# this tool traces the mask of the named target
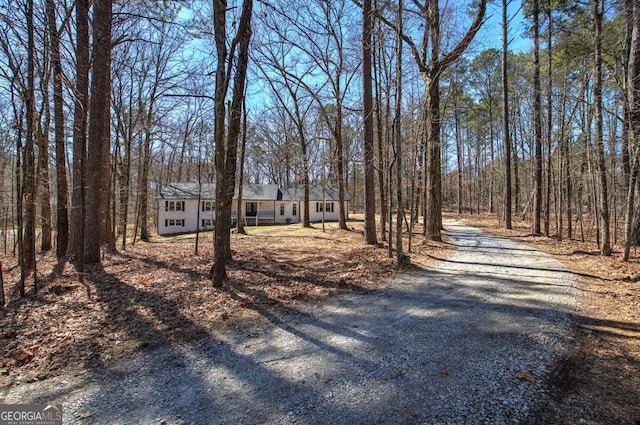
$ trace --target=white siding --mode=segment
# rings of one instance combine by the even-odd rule
[[[200,230],[211,230],[211,227],[203,227],[204,220],[209,220],[213,224],[215,216],[215,211],[202,211],[202,204],[200,208],[200,215],[198,224],[198,200],[174,200],[158,199],[158,235],[165,235],[195,232],[199,223]],[[278,201],[256,201],[246,200],[243,204],[243,212],[247,202],[258,202],[258,215],[261,224],[273,223],[275,209],[275,224],[298,223],[302,221],[304,205],[302,200]],[[333,204],[333,212],[330,208],[324,213],[324,221],[339,221],[339,202],[335,200],[325,200],[324,204]],[[323,218],[323,213],[318,205],[324,202],[311,200],[310,205],[310,222],[320,222]],[[184,211],[167,211],[167,202],[184,202]],[[235,221],[237,201],[234,200],[231,219]],[[255,225],[255,220],[252,216],[247,219],[247,225]],[[348,202],[344,202],[348,219]],[[204,200],[200,202],[212,202],[213,208],[213,201]],[[296,215],[293,214],[295,204]],[[284,214],[280,214],[282,206]]]
[[[323,204],[324,201],[320,201],[310,200],[309,205],[310,209],[309,213],[310,221],[313,222],[321,222],[323,219],[323,212],[317,204]],[[324,204],[333,204],[333,212],[329,211],[324,211],[324,221],[339,221],[339,207],[340,203],[336,200],[325,200]],[[345,200],[345,216],[348,220],[348,215],[349,207],[348,209],[349,202]],[[300,204],[301,209],[304,208],[304,204],[302,201]]]
[[[276,204],[276,223],[281,224],[293,223],[297,223],[301,221],[300,212],[300,201],[277,201]],[[296,215],[293,215],[294,207],[296,211]],[[282,211],[285,214],[281,214]]]
[[[168,200],[160,199],[158,207],[158,235],[194,232],[197,230],[198,208],[198,200]],[[184,211],[167,211],[167,202],[184,202]],[[210,230],[202,228],[202,219],[213,219],[213,211],[200,211],[200,230]],[[175,225],[177,221],[184,225]],[[184,220],[183,222],[179,222],[179,220]]]

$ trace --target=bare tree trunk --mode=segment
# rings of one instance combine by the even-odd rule
[[[594,111],[595,142],[599,189],[599,205],[600,209],[599,220],[599,226],[601,237],[601,245],[600,247],[601,255],[606,256],[611,255],[611,246],[609,206],[605,156],[604,150],[603,129],[602,118],[603,120],[602,101],[602,76],[601,65],[602,67],[601,28],[603,9],[602,0],[591,0],[592,11],[593,15],[594,53],[593,83]]]
[[[310,217],[310,211],[309,213],[310,205],[310,184],[308,174],[305,175],[307,176],[303,181],[303,192],[304,190],[303,199],[303,227],[311,228]],[[305,164],[304,167],[308,169],[308,164]],[[302,159],[305,161],[307,160]]]
[[[420,143],[417,143],[418,134],[420,134],[419,123],[418,126],[418,130],[414,133],[411,160],[410,158],[411,170],[411,181],[409,189],[409,197],[410,221],[408,225],[408,230],[409,234],[408,241],[408,253],[412,253],[413,232],[417,217],[416,202],[416,180],[418,164],[417,163],[418,154]]]
[[[49,75],[45,74],[40,77],[41,109],[36,113],[34,110],[34,116],[38,116],[34,120],[34,129],[38,155],[37,158],[35,185],[37,204],[40,209],[39,221],[40,229],[40,248],[41,252],[49,252],[52,248],[52,222],[51,191],[49,167],[49,138],[51,117],[49,81]],[[47,68],[48,64],[41,65]]]
[[[630,176],[627,188],[627,197],[625,215],[625,236],[623,260],[628,261],[630,254],[630,248],[633,241],[632,235],[633,229],[633,212],[636,202],[635,195],[637,178],[640,167],[640,9],[629,1],[625,3],[626,7],[628,32],[632,34],[628,42],[628,53],[626,87],[628,102],[628,112],[626,116],[628,120],[629,150],[632,154],[632,160],[630,166]],[[623,143],[627,143],[626,139]]]
[[[459,88],[455,79],[452,83],[454,130],[456,145],[456,159],[457,163],[456,188],[456,193],[457,213],[462,215],[463,209],[462,203],[463,201],[463,193],[462,189],[464,164],[462,140],[460,128],[459,105]]]
[[[116,154],[115,149],[110,154],[111,167],[110,172],[110,187],[109,198],[110,212],[108,222],[110,226],[111,248],[112,252],[116,252],[117,226],[117,209],[118,207],[116,193],[118,172],[116,160]]]
[[[151,164],[151,153],[152,133],[155,124],[156,106],[159,91],[163,81],[166,77],[165,73],[168,60],[166,56],[172,45],[167,45],[166,35],[160,31],[160,35],[156,42],[153,52],[154,57],[151,67],[153,70],[153,77],[146,104],[146,109],[143,120],[144,134],[141,163],[142,161],[142,171],[139,177],[138,188],[139,203],[138,216],[140,235],[142,241],[148,242],[151,237],[151,232],[149,228],[149,199],[148,195],[149,189],[149,175]],[[186,139],[188,131],[188,127],[184,134]]]
[[[402,40],[401,35],[403,31],[403,19],[402,15],[403,1],[399,0],[397,15],[397,23],[398,27],[396,53],[397,57],[396,62],[396,81],[395,130],[396,180],[396,200],[397,204],[396,227],[396,260],[398,266],[405,262],[405,256],[403,252],[402,221],[404,216],[402,190],[402,171],[403,151],[402,128]]]
[[[513,150],[514,188],[514,199],[515,203],[514,207],[516,214],[520,212],[521,208],[521,197],[519,165],[518,152],[518,143],[515,130],[513,136]],[[517,120],[514,124],[514,127],[517,128]],[[518,104],[518,113],[520,112],[520,108]]]
[[[60,55],[60,34],[57,28],[54,0],[46,0],[46,7],[48,20],[53,74],[53,85],[54,91],[53,95],[54,109],[56,168],[56,196],[57,200],[56,211],[57,221],[56,225],[57,235],[56,253],[59,258],[66,254],[69,239],[68,200],[68,194],[65,141],[63,86],[63,73]]]
[[[380,235],[382,241],[386,241],[386,225],[387,215],[386,188],[385,171],[386,167],[385,163],[383,121],[381,99],[381,78],[379,70],[380,68],[376,52],[382,47],[377,48],[380,43],[376,43],[376,48],[371,48],[373,69],[373,77],[375,80],[375,94],[376,131],[375,136],[377,140],[377,150],[378,182],[380,198]]]
[[[439,80],[440,70],[434,72],[432,78],[426,77],[427,85],[428,113],[427,138],[427,172],[426,198],[427,212],[425,219],[426,240],[441,241],[442,217],[442,194],[441,169],[440,118],[440,93]]]
[[[552,91],[553,87],[552,76],[552,24],[551,1],[547,0],[546,11],[548,29],[547,36],[547,80],[547,118],[546,151],[547,156],[546,160],[545,175],[546,180],[545,189],[545,198],[544,202],[545,206],[544,229],[545,236],[549,237],[550,231],[551,190],[552,182],[552,132],[553,128],[552,115]]]
[[[14,113],[14,118],[17,125],[16,133],[15,172],[16,196],[16,209],[17,239],[14,245],[14,255],[16,246],[18,249],[18,264],[20,268],[20,276],[18,284],[18,290],[21,297],[25,297],[25,281],[26,271],[24,265],[24,200],[22,160],[22,152],[23,148],[22,141],[22,136],[24,109],[18,111],[16,106],[17,102],[15,98],[15,88],[12,83],[11,97]],[[16,74],[13,78],[17,78]]]
[[[426,238],[427,232],[426,220],[427,214],[427,195],[428,187],[427,158],[428,154],[427,131],[428,122],[427,115],[428,113],[425,99],[425,105],[423,113],[424,127],[424,141],[422,144],[422,155],[421,160],[423,173],[421,181],[422,191],[422,206],[423,226],[422,233]]]
[[[151,135],[150,122],[152,111],[150,106],[147,126],[149,126],[145,132],[142,158],[142,168],[138,186],[139,206],[138,212],[139,214],[138,218],[140,233],[140,239],[145,242],[149,242],[151,235],[148,224],[148,188],[149,172],[151,161],[150,144],[151,146]]]
[[[201,171],[202,165],[200,157],[200,149],[198,152],[198,165],[197,169],[198,189],[198,193],[196,209],[196,235],[195,240],[194,255],[198,256],[199,254],[200,225],[202,204],[202,180]]]
[[[623,96],[623,117],[622,140],[622,167],[624,179],[624,186],[628,189],[631,171],[630,154],[632,143],[630,132],[631,119],[629,115],[631,107],[628,92],[630,85],[628,78],[631,76],[630,71],[631,66],[630,61],[632,57],[631,51],[633,43],[633,33],[635,14],[635,0],[624,0],[625,32],[624,57],[624,67],[625,71],[624,78],[624,88],[626,96]]]
[[[335,149],[336,153],[337,165],[338,195],[340,207],[339,210],[339,229],[344,230],[349,230],[346,224],[345,201],[345,183],[344,160],[344,144],[342,132],[343,122],[343,110],[340,86],[340,76],[338,75],[336,83],[337,88],[336,91],[337,103],[338,101],[336,121],[335,124],[334,137],[336,145]],[[342,62],[342,52],[340,52],[340,59]]]
[[[485,173],[488,173],[489,185],[489,213],[494,215],[495,211],[495,183],[494,179],[495,165],[495,132],[494,127],[493,106],[491,101],[488,106],[489,122],[489,136],[490,158],[490,166],[485,165],[484,167]]]
[[[75,258],[78,262],[78,270],[82,281],[84,265],[85,203],[85,194],[86,174],[85,170],[87,121],[89,74],[89,21],[88,17],[89,5],[89,0],[76,0],[76,92],[74,108],[73,149],[73,179],[70,236],[67,255]]]
[[[557,182],[558,188],[557,195],[558,201],[556,210],[557,236],[557,241],[562,241],[564,237],[564,223],[563,219],[565,196],[565,189],[564,185],[565,181],[564,175],[567,168],[565,165],[565,145],[568,145],[568,141],[565,129],[566,119],[567,84],[567,77],[563,84],[563,92],[561,109],[559,121],[560,121],[560,133],[558,141],[558,156],[557,161],[558,175]]]
[[[303,165],[303,187],[304,191],[303,208],[303,227],[309,228],[311,227],[310,218],[310,192],[309,169],[309,161],[307,151],[307,146],[306,139],[304,136],[304,131],[301,126],[299,130],[302,135],[301,141],[301,145]]]
[[[634,165],[631,169],[631,173],[629,183],[627,190],[627,204],[625,210],[625,238],[623,256],[623,261],[628,261],[630,256],[630,251],[632,239],[632,234],[633,210],[633,206],[635,203],[635,195],[638,171],[637,155],[634,159]]]
[[[371,0],[364,0],[363,5],[363,27],[362,38],[363,60],[363,102],[364,124],[364,157],[365,179],[365,212],[364,235],[366,244],[371,245],[377,244],[375,218],[375,186],[374,175],[373,120],[372,77],[371,63],[372,53],[372,21]]]
[[[564,152],[566,176],[566,197],[567,203],[566,208],[567,230],[567,238],[572,240],[573,236],[573,225],[572,221],[573,217],[572,212],[572,196],[573,196],[571,171],[569,155],[569,145],[568,140],[564,144]]]
[[[216,74],[214,139],[216,146],[216,205],[215,209],[216,213],[214,243],[213,265],[211,269],[211,282],[214,287],[220,287],[227,278],[227,272],[226,265],[231,255],[229,247],[230,241],[227,229],[229,217],[225,215],[226,183],[226,176],[227,168],[225,160],[227,155],[226,151],[225,122],[226,115],[225,100],[227,92],[227,77],[226,72],[227,52],[227,2],[223,0],[213,0],[213,23],[215,35],[217,58]]]
[[[35,128],[34,117],[35,112],[34,103],[34,68],[35,64],[34,53],[35,48],[34,43],[33,10],[33,0],[27,0],[26,18],[28,33],[27,56],[27,83],[25,95],[26,130],[26,138],[24,150],[23,175],[24,221],[23,258],[22,268],[25,275],[30,272],[34,272],[34,282],[35,280],[35,247],[36,237],[35,233],[36,211],[35,163],[34,144],[34,132]],[[37,282],[35,288],[37,293]]]
[[[141,203],[141,198],[138,192],[138,196],[135,197],[134,216],[135,216],[133,224],[134,226],[133,230],[133,234],[132,245],[135,245],[138,239],[138,231],[140,224],[141,220],[139,219],[140,215]],[[142,171],[143,161],[139,160],[137,170],[138,176],[142,176]],[[140,143],[138,151],[138,157],[142,160],[143,154],[143,149]],[[140,179],[138,179],[138,186],[140,183]]]
[[[37,132],[38,146],[38,152],[36,177],[36,190],[38,193],[37,202],[40,207],[41,252],[46,252],[52,250],[52,222],[51,193],[49,174],[49,156],[48,123],[42,128],[38,128]]]
[[[215,210],[214,261],[211,272],[213,287],[221,287],[227,277],[226,264],[231,255],[229,247],[227,227],[230,219],[226,214],[225,202],[226,198],[225,192],[226,162],[226,148],[225,122],[226,114],[225,101],[227,90],[226,83],[227,79],[226,70],[227,54],[226,35],[226,11],[227,5],[225,0],[214,0],[214,15],[213,19],[217,56],[215,91],[214,137],[215,143],[216,199]]]
[[[110,152],[110,124],[109,120],[110,110],[110,81],[112,0],[94,0],[93,29],[93,74],[91,87],[89,135],[87,159],[88,172],[87,177],[88,190],[86,195],[86,253],[85,262],[90,263],[100,263],[100,245],[110,245],[109,235],[111,231],[109,220]]]
[[[230,112],[228,133],[225,139],[225,112],[224,101],[227,92],[229,75],[225,69],[227,61],[231,61],[235,58],[228,58],[226,44],[226,10],[227,6],[225,0],[214,0],[214,28],[217,52],[216,89],[215,137],[216,145],[216,215],[214,247],[214,262],[211,270],[212,284],[215,288],[222,286],[227,277],[226,265],[231,256],[230,243],[231,210],[236,176],[237,158],[237,147],[240,130],[241,116],[249,53],[249,44],[251,36],[251,20],[253,1],[249,0],[244,1],[237,34],[234,40],[238,47],[238,53]]]
[[[126,130],[123,135],[124,143],[124,151],[121,163],[120,180],[119,188],[120,192],[120,217],[122,241],[121,248],[125,250],[127,244],[129,207],[130,193],[131,167],[132,131],[132,125],[131,114],[129,114],[129,121]]]
[[[240,234],[247,235],[242,219],[242,213],[244,173],[244,165],[246,150],[247,128],[247,119],[246,100],[243,103],[243,126],[241,144],[241,148],[239,164],[238,183],[237,215],[236,219],[237,225],[237,232]]]
[[[393,259],[393,198],[392,194],[393,182],[393,169],[395,162],[397,159],[394,155],[392,159],[391,157],[388,162],[389,166],[386,175],[386,189],[388,193],[387,218],[386,216],[387,221],[388,257]],[[392,144],[394,140],[390,140],[389,143]],[[388,149],[392,149],[391,145]]]
[[[440,97],[440,76],[445,66],[434,66],[440,59],[440,12],[437,0],[430,0],[427,5],[428,20],[430,24],[431,60],[432,64],[431,68],[422,72],[422,76],[425,83],[427,104],[427,123],[426,127],[427,157],[426,165],[427,169],[426,200],[427,211],[424,221],[426,240],[441,241],[442,213],[441,152],[440,130],[441,126]]]
[[[213,287],[220,287],[227,278],[226,264],[231,255],[226,228],[229,225],[222,221],[228,220],[225,213],[225,189],[226,166],[225,161],[226,157],[225,122],[226,113],[225,102],[227,91],[226,83],[227,79],[226,71],[227,53],[227,33],[226,29],[227,23],[227,2],[223,0],[213,0],[213,22],[217,54],[215,99],[214,130],[214,138],[216,146],[216,204],[215,209],[216,213],[214,243],[213,265],[211,269],[211,279]]]
[[[442,73],[450,65],[458,59],[472,41],[483,22],[486,9],[486,0],[480,0],[478,10],[470,27],[461,40],[454,46],[450,52],[441,57],[440,52],[440,12],[437,0],[429,0],[423,9],[424,29],[423,43],[430,43],[430,52],[427,56],[427,45],[421,49],[407,36],[403,34],[403,40],[408,43],[412,51],[412,55],[417,64],[424,83],[427,101],[426,114],[426,153],[425,202],[424,233],[427,240],[441,241],[442,219],[441,145],[440,136],[441,118],[440,105],[439,80]]]
[[[0,312],[4,309],[5,301],[4,288],[3,267],[1,260],[0,263]]]
[[[505,163],[505,190],[504,207],[505,229],[512,229],[512,196],[511,187],[512,183],[511,174],[511,145],[509,123],[508,77],[508,21],[507,10],[508,0],[502,0],[502,59],[501,63],[502,81],[502,93],[503,97],[502,102],[504,147]]]
[[[534,145],[534,192],[532,216],[532,234],[536,235],[541,234],[542,187],[542,147],[541,94],[539,47],[539,0],[533,0],[533,27],[534,49],[534,68],[533,72],[534,90],[534,136],[535,140]]]

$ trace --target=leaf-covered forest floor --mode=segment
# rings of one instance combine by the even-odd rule
[[[194,235],[154,239],[149,243],[138,243],[114,254],[105,254],[101,266],[88,266],[82,284],[73,265],[58,262],[50,252],[38,256],[39,292],[33,296],[33,281],[27,281],[27,297],[21,300],[17,293],[18,268],[12,256],[1,257],[8,304],[0,316],[0,389],[23,382],[29,382],[93,367],[157,345],[186,343],[262,317],[279,309],[344,291],[374,288],[384,284],[398,269],[383,243],[379,248],[363,245],[362,221],[350,221],[351,231],[339,231],[332,223],[324,233],[318,223],[310,230],[294,225],[248,229],[250,236],[232,235],[233,262],[229,266],[229,283],[222,289],[212,289],[208,275],[212,256],[211,233],[201,235],[196,256]],[[606,423],[607,412],[625,410],[627,417],[640,419],[640,258],[624,263],[618,250],[609,259],[597,256],[595,242],[557,241],[551,238],[531,236],[528,223],[516,221],[513,230],[505,231],[494,216],[464,215],[465,222],[493,234],[527,243],[553,254],[576,274],[580,286],[572,346],[557,367],[553,381],[558,405],[539,414],[545,423],[569,423],[578,409],[594,409]],[[412,245],[411,262],[423,265],[448,256],[453,247],[445,242],[423,245],[418,225]],[[405,234],[404,248],[409,245]]]
[[[14,257],[2,258],[6,294],[9,301],[0,320],[0,389],[13,384],[42,380],[59,374],[93,367],[148,347],[191,342],[209,333],[223,332],[229,326],[239,326],[245,320],[257,320],[267,312],[342,291],[372,288],[384,284],[397,270],[394,259],[389,258],[387,249],[363,245],[363,222],[353,221],[347,223],[351,231],[338,230],[335,223],[328,223],[324,233],[321,224],[314,224],[311,230],[298,225],[248,228],[249,236],[232,235],[232,261],[228,267],[229,281],[222,289],[212,288],[209,273],[212,262],[212,238],[210,232],[200,235],[196,256],[194,234],[167,238],[155,237],[150,243],[137,243],[115,253],[104,255],[101,266],[86,266],[84,283],[80,283],[74,265],[66,263],[58,263],[52,253],[38,255],[38,294],[33,296],[33,280],[27,280],[27,297],[20,299],[17,292],[18,270]],[[423,245],[421,236],[415,238],[411,260],[416,263],[432,262],[427,253],[451,249],[444,244]]]
[[[579,287],[579,295],[573,330],[573,343],[563,360],[556,367],[556,372],[553,378],[558,405],[553,409],[541,413],[541,423],[572,423],[572,414],[577,409],[589,408],[599,413],[603,423],[608,423],[607,418],[616,417],[610,412],[626,412],[625,416],[640,424],[640,249],[632,250],[630,262],[622,262],[622,246],[616,246],[611,257],[600,257],[595,241],[569,240],[557,241],[557,234],[550,237],[531,235],[530,223],[517,220],[513,221],[513,230],[504,230],[504,223],[499,223],[495,215],[464,215],[465,222],[486,232],[525,243],[552,254],[576,275]]]

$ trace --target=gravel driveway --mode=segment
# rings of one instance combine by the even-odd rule
[[[531,421],[532,411],[543,408],[548,400],[547,375],[567,343],[574,293],[572,276],[552,257],[520,244],[487,235],[458,221],[445,222],[456,251],[452,256],[425,270],[421,269],[405,274],[378,290],[352,292],[276,314],[263,310],[265,320],[216,338],[212,336],[186,346],[159,348],[140,353],[129,361],[121,361],[84,373],[11,388],[3,402],[63,402],[65,423],[108,424],[219,424],[294,424],[519,423]]]

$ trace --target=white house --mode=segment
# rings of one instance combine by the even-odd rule
[[[215,184],[181,183],[174,183],[164,187],[158,197],[158,234],[163,235],[192,232],[198,230],[210,230],[214,227],[215,217]],[[304,204],[304,187],[282,189],[276,185],[262,184],[243,184],[241,217],[246,225],[298,223],[302,221]],[[315,222],[324,221],[338,221],[340,208],[337,187],[326,187],[312,186],[310,190],[310,221]],[[237,221],[237,204],[238,192],[236,188],[232,210],[232,225]],[[348,218],[350,197],[345,193],[345,214]]]

